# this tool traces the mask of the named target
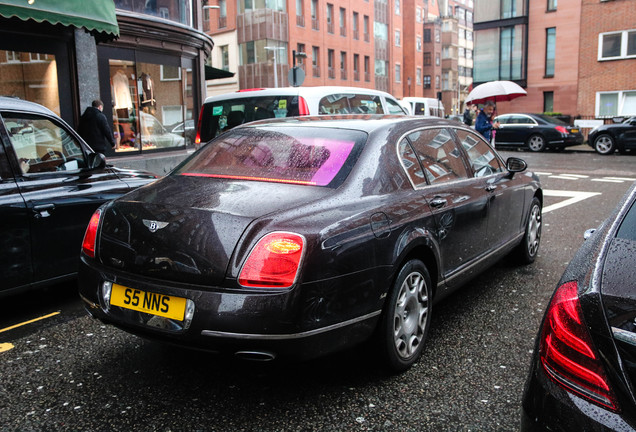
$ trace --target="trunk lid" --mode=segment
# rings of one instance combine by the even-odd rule
[[[99,259],[106,266],[130,273],[159,279],[201,285],[218,286],[223,282],[230,258],[244,231],[255,220],[312,201],[326,192],[320,188],[249,181],[228,181],[180,176],[169,176],[113,202],[104,213],[99,242]]]

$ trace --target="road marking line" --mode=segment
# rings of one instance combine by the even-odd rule
[[[10,343],[0,343],[0,353],[8,351],[14,348],[14,345]]]
[[[614,179],[602,178],[604,179],[591,179],[591,181],[596,182],[600,182],[617,183],[623,183],[626,181],[622,180]]]
[[[534,174],[539,175],[552,175],[552,173],[550,172],[539,172],[535,171]]]
[[[0,333],[19,327],[35,322],[52,317],[56,315],[60,314],[60,311],[49,314],[27,321],[2,329],[0,329]]]
[[[636,181],[636,178],[622,177],[604,177],[605,179],[612,180],[616,180],[629,181],[631,182]]]
[[[578,202],[592,197],[602,193],[596,192],[587,192],[571,191],[549,190],[543,190],[544,196],[561,197],[568,197],[570,198],[565,200],[543,208],[542,213],[546,213],[566,206],[574,204]]]
[[[577,180],[579,180],[579,178],[577,177],[566,175],[552,175],[548,177],[554,179]]]

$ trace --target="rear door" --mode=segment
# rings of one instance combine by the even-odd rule
[[[25,207],[23,224],[27,223],[30,231],[31,261],[33,272],[33,282],[46,281],[62,277],[72,276],[77,270],[82,238],[91,215],[99,205],[128,191],[128,186],[109,168],[91,170],[87,168],[87,147],[63,122],[48,116],[24,113],[2,112],[8,139],[6,143],[7,157],[15,172],[17,186]]]
[[[2,282],[0,286],[0,291],[5,292],[14,288],[29,285],[32,281],[31,248],[30,230],[29,229],[30,219],[26,205],[20,193],[14,177],[14,170],[10,165],[6,150],[10,146],[6,145],[9,141],[8,131],[3,122],[0,122],[0,136],[1,140],[0,147],[0,272],[2,276]]]
[[[474,259],[481,255],[488,246],[488,242],[484,241],[488,226],[488,195],[483,186],[483,181],[473,177],[465,163],[464,158],[457,146],[452,132],[445,128],[430,128],[412,133],[407,137],[414,149],[424,170],[424,175],[428,185],[420,188],[433,213],[437,224],[437,237],[440,247],[442,271],[450,286],[455,283],[453,276],[461,270],[466,270]],[[470,272],[464,273],[467,277]]]

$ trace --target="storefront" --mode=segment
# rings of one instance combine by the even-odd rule
[[[212,39],[200,31],[202,0],[93,0],[86,2],[71,0],[35,0],[31,6],[27,0],[0,1],[0,93],[39,103],[51,109],[73,126],[77,126],[80,115],[94,98],[104,101],[104,114],[111,120],[117,146],[108,157],[145,154],[182,149],[193,145],[195,125],[205,90],[204,64],[213,47]]]

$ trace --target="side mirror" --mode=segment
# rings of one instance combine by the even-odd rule
[[[106,165],[106,160],[104,155],[100,153],[89,153],[88,158],[88,168],[91,169],[103,169]]]
[[[514,157],[509,157],[506,162],[506,169],[512,173],[522,172],[526,170],[527,168],[527,163],[522,159]]]

